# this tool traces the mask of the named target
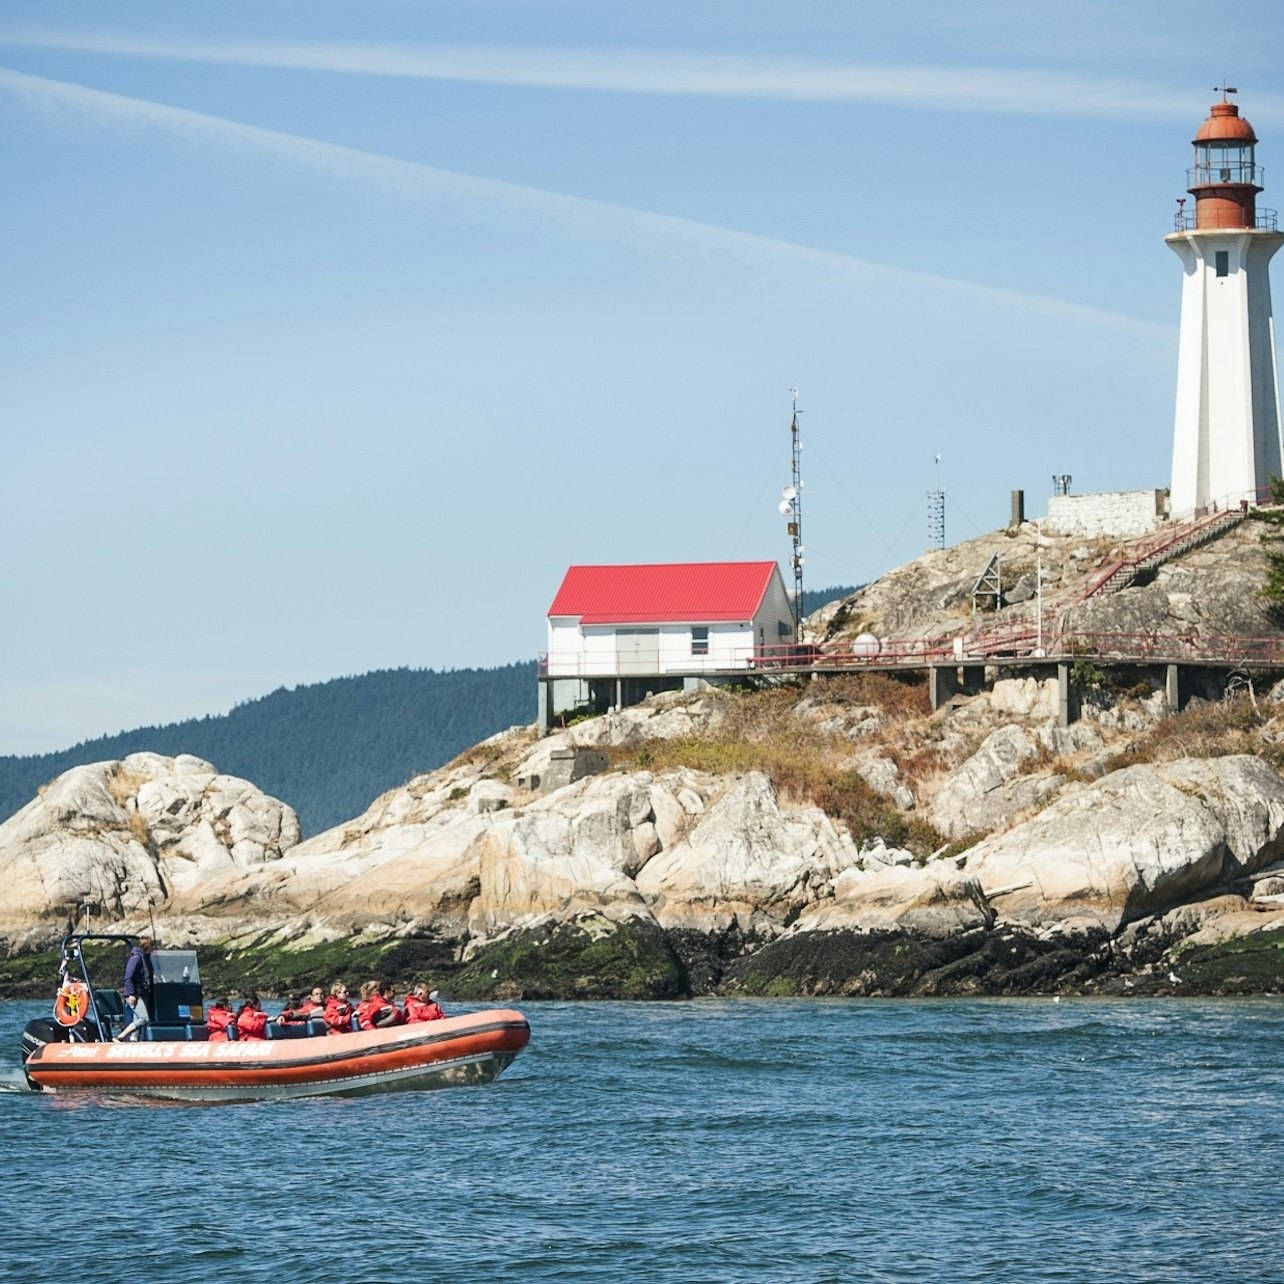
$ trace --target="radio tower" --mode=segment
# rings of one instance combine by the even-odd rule
[[[793,406],[791,425],[791,482],[782,491],[782,499],[778,507],[780,514],[787,517],[787,532],[792,542],[792,563],[794,582],[795,640],[801,642],[803,614],[803,573],[805,549],[802,543],[802,482],[800,472],[800,458],[801,444],[799,431],[797,402],[799,389],[790,388]]]
[[[940,549],[945,548],[945,492],[939,485],[939,464],[942,456],[938,452],[934,457],[933,489],[928,492],[928,521],[929,547]]]

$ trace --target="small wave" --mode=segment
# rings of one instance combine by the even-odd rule
[[[24,1072],[21,1068],[9,1066],[0,1066],[0,1093],[24,1093],[32,1090]]]

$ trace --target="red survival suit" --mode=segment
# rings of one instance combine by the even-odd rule
[[[236,1023],[236,1017],[231,1009],[216,1005],[212,1005],[207,1012],[206,1026],[209,1031],[208,1041],[229,1041],[231,1037],[227,1030]]]
[[[351,1032],[352,1005],[346,1000],[340,1000],[336,995],[329,995],[326,1001],[323,1015],[327,1026],[327,1034],[338,1034]]]
[[[444,1019],[445,1014],[435,1001],[422,999],[412,993],[406,995],[404,1001],[405,1018],[407,1023]]]
[[[360,1001],[356,1010],[359,1027],[364,1030],[398,1025],[404,1023],[405,1019],[398,1008],[380,995],[376,993]],[[392,1013],[391,1020],[387,1014]]]
[[[266,1039],[266,1029],[268,1018],[266,1013],[247,1004],[240,1011],[237,1016],[236,1023],[239,1039]]]

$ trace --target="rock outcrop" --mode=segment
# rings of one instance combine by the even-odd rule
[[[169,940],[219,941],[225,953],[273,950],[334,965],[332,946],[367,949],[380,966],[429,967],[457,996],[670,996],[705,993],[848,994],[1269,989],[1284,982],[1284,819],[1284,718],[1274,693],[1236,711],[1198,702],[1183,721],[1147,692],[1105,689],[1085,694],[1083,722],[1057,726],[1055,690],[1019,673],[932,713],[922,691],[888,677],[833,677],[794,688],[666,694],[541,739],[532,728],[512,729],[380,798],[351,822],[301,843],[291,808],[196,759],[142,754],[69,772],[0,829],[0,928],[12,951],[47,943],[88,907],[96,925],[138,929],[153,917]],[[1154,581],[1093,604],[1098,628],[1211,630],[1221,618],[1244,630],[1267,627],[1250,589],[1257,548],[1244,528],[1160,570]],[[984,541],[924,557],[826,613],[832,640],[864,628],[907,637],[963,626]],[[1040,558],[1053,583],[1072,584],[1108,558],[1108,549],[1045,536],[1030,526],[998,537],[1013,573]],[[1210,585],[1229,556],[1249,567],[1222,599]],[[1014,574],[1008,601],[1028,597]]]
[[[37,798],[0,827],[0,929],[12,942],[49,937],[88,914],[96,923],[146,919],[151,912],[182,913],[205,901],[208,887],[225,877],[275,862],[300,839],[294,810],[241,779],[219,774],[212,765],[194,757],[137,753],[125,759],[74,768],[51,782]]]

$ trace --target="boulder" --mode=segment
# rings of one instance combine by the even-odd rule
[[[1125,768],[1088,785],[1074,787],[1030,820],[977,844],[966,853],[966,872],[981,881],[1002,917],[1033,925],[1079,921],[1115,932],[1127,921],[1171,907],[1239,875],[1270,865],[1278,856],[1284,824],[1284,780],[1260,758],[1239,755],[1207,760],[1194,759]]]
[[[864,780],[877,792],[889,798],[902,810],[909,811],[914,809],[916,801],[911,790],[901,781],[896,763],[891,759],[880,755],[857,763],[855,768]]]
[[[750,772],[730,784],[689,827],[683,839],[652,857],[637,875],[637,884],[663,928],[711,934],[722,933],[734,923],[743,936],[772,935],[808,906],[839,872],[855,864],[858,855],[849,837],[839,834],[831,820],[817,808],[783,809],[775,790],[763,773]]]
[[[852,869],[841,872],[834,881],[832,897],[803,913],[789,931],[792,936],[843,929],[861,932],[903,931],[933,939],[941,939],[962,932],[991,927],[995,917],[976,878],[957,871],[953,866],[940,861],[928,867],[887,865],[868,873]]]
[[[635,797],[639,786],[628,776],[589,777],[516,813],[495,815],[476,844],[480,888],[469,914],[469,934],[483,938],[545,920],[564,921],[589,912],[613,919],[636,915],[649,917],[647,906],[627,871],[638,866],[638,847],[634,832],[634,818],[649,819],[651,806]]]
[[[190,908],[207,882],[277,862],[300,838],[295,811],[246,781],[218,773],[212,765],[192,757],[137,753],[122,760],[79,766],[58,777],[33,801],[0,826],[0,878],[6,890],[0,909],[0,930],[24,933],[35,923],[68,924],[87,909],[97,924],[144,921],[152,907]]]
[[[1064,784],[1064,775],[1044,773],[1025,774],[1026,764],[1040,752],[1031,733],[1013,724],[1000,727],[988,736],[977,751],[950,774],[932,802],[931,818],[938,831],[950,838],[962,838],[969,834],[988,831],[1006,823],[1022,811],[1040,803]]]

